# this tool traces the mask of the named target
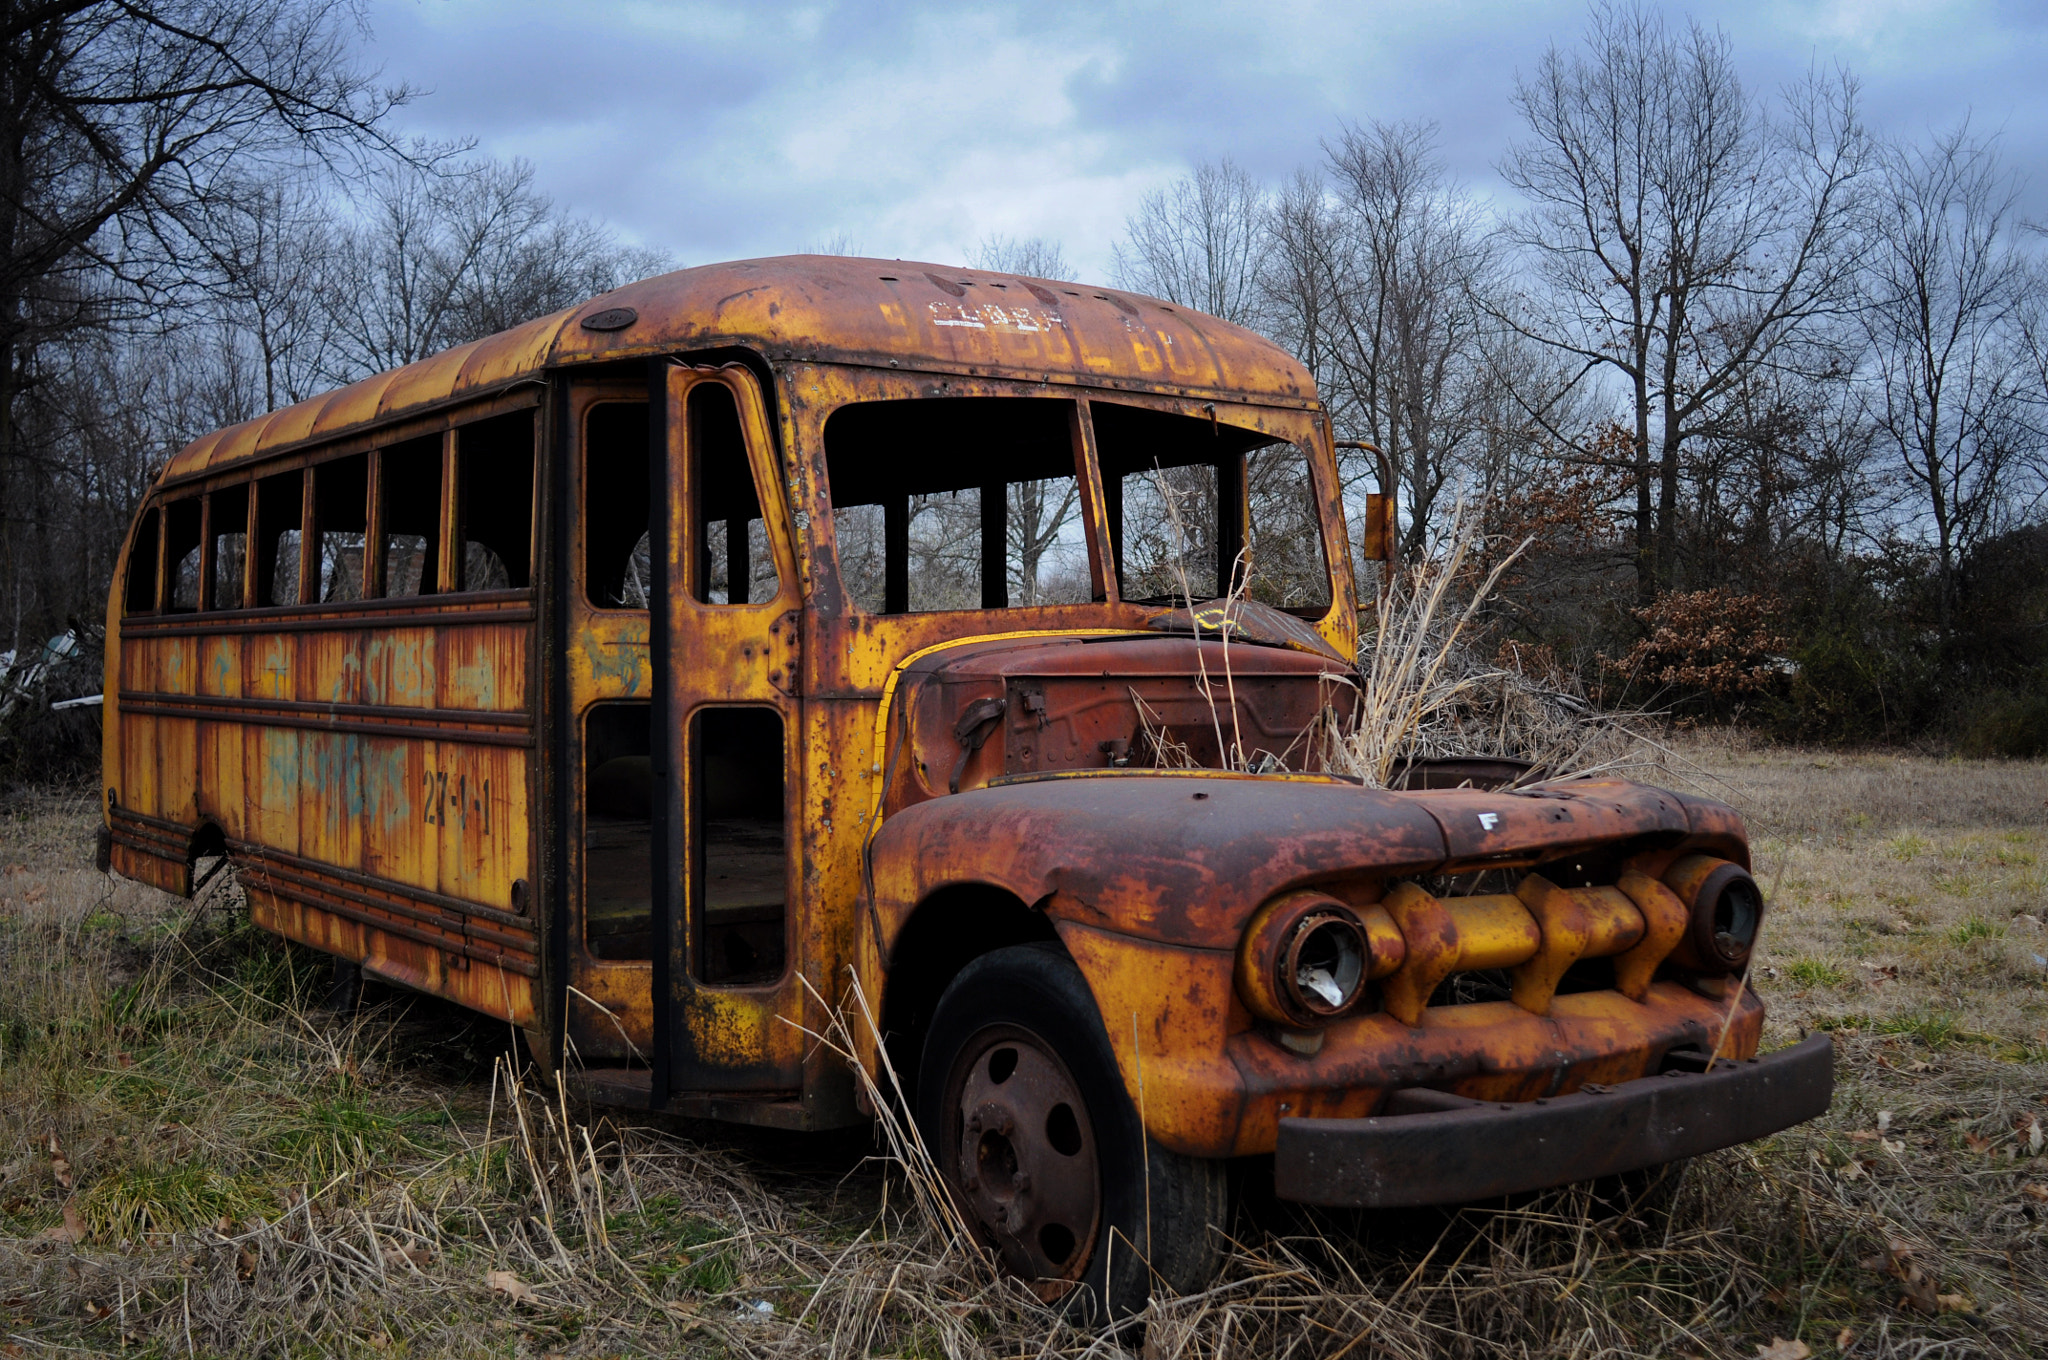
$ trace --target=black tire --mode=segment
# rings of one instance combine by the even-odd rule
[[[917,1114],[920,1131],[950,1190],[981,1239],[1048,1301],[1063,1301],[1081,1317],[1123,1319],[1140,1311],[1157,1286],[1182,1294],[1208,1285],[1220,1264],[1228,1195],[1224,1163],[1179,1155],[1148,1139],[1127,1093],[1091,992],[1078,968],[1056,944],[1005,947],[972,961],[950,984],[936,1008],[919,1067]],[[1080,1205],[1092,1198],[1093,1222],[1082,1226]],[[1076,1098],[1082,1109],[1061,1113]]]

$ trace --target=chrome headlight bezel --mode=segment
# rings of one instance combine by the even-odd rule
[[[1236,987],[1248,1010],[1261,1019],[1290,1028],[1309,1028],[1329,1023],[1352,1011],[1366,993],[1372,957],[1365,927],[1351,907],[1326,893],[1310,890],[1285,894],[1264,904],[1248,923],[1237,954]]]

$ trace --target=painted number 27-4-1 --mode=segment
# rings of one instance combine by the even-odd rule
[[[422,774],[422,820],[427,824],[444,826],[453,825],[466,830],[473,819],[477,821],[483,835],[490,835],[491,799],[491,781],[487,778],[476,780],[461,774],[451,775],[446,771],[427,771]]]

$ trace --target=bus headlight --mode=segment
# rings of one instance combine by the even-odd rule
[[[1261,1018],[1279,1024],[1300,1027],[1328,1021],[1348,1011],[1362,995],[1367,974],[1368,949],[1365,931],[1350,908],[1324,893],[1306,890],[1284,895],[1265,904],[1254,916],[1239,946],[1236,971],[1236,986],[1248,1009]]]
[[[1735,863],[1698,853],[1679,859],[1665,875],[1665,882],[1689,909],[1688,929],[1671,955],[1673,962],[1700,973],[1725,975],[1741,972],[1751,957],[1764,909],[1761,890],[1751,875]]]

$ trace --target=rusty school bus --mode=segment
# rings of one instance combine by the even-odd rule
[[[1757,1059],[1762,1004],[1739,981],[1761,909],[1740,819],[1719,803],[1617,781],[1381,791],[1314,770],[1313,746],[1358,648],[1353,574],[1329,423],[1304,368],[1261,337],[1156,300],[1062,283],[900,262],[799,258],[685,269],[198,440],[172,459],[132,528],[109,606],[104,805],[114,869],[186,893],[198,859],[227,856],[262,927],[514,1024],[593,1099],[805,1131],[864,1120],[851,1072],[809,1038],[853,976],[877,1005],[887,1054],[960,1206],[1012,1269],[1058,1291],[1134,1307],[1152,1277],[1185,1289],[1214,1267],[1228,1160],[1269,1157],[1280,1196],[1363,1207],[1466,1200],[1640,1169],[1774,1131],[1826,1107],[1831,1067],[1825,1039]]]

